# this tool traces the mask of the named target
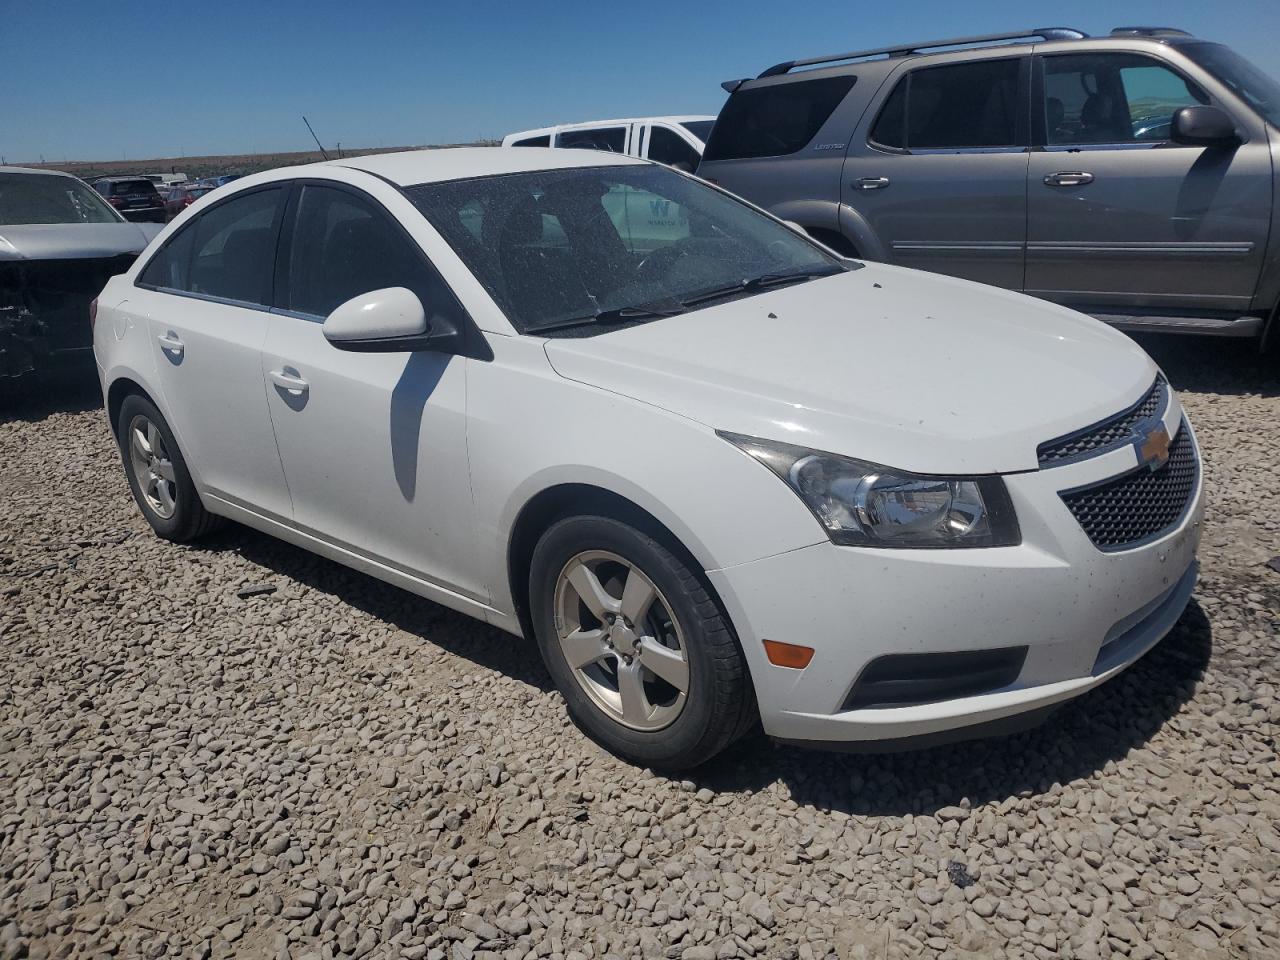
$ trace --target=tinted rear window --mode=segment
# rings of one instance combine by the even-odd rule
[[[513,142],[511,146],[524,147],[550,147],[550,135],[542,135],[518,140]]]
[[[785,155],[796,152],[809,143],[856,82],[855,76],[838,76],[768,85],[740,90],[731,95],[715,124],[704,154],[706,161]]]
[[[900,81],[884,105],[871,132],[871,139],[879,145],[904,149],[957,149],[1010,146],[1017,144],[1016,124],[1019,60],[1010,59],[948,65],[913,71]]]
[[[113,182],[110,186],[109,196],[114,196],[145,194],[152,194],[157,192],[155,186],[151,181],[143,179]]]

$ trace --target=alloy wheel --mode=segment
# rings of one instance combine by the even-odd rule
[[[626,559],[607,551],[587,551],[572,557],[558,575],[555,588],[555,624],[561,651],[579,686],[604,713],[617,722],[635,730],[654,731],[670,725],[681,714],[689,689],[689,661],[682,631],[665,597],[650,578]]]
[[[176,509],[176,480],[173,464],[159,429],[147,416],[139,415],[131,421],[128,432],[130,462],[134,477],[148,507],[164,520],[172,518]]]

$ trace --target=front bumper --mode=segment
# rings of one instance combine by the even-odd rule
[[[893,550],[841,547],[826,542],[763,560],[707,572],[728,610],[750,664],[765,731],[776,738],[801,741],[884,741],[923,737],[983,725],[1052,707],[1103,683],[1141,657],[1174,626],[1190,598],[1197,578],[1196,555],[1204,506],[1202,474],[1181,518],[1158,537],[1133,549],[1104,553],[1092,544],[1058,493],[1125,472],[1136,464],[1136,453],[1128,447],[1089,460],[1005,477],[1024,535],[1018,547],[962,550]],[[915,705],[843,708],[863,668],[877,658],[894,654],[954,653],[1026,646],[1027,653],[1015,682],[977,694]],[[771,665],[762,652],[764,638],[814,647],[816,655],[803,671]],[[1171,435],[1183,417],[1176,399],[1165,413]]]

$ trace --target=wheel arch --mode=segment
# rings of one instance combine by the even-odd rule
[[[603,516],[633,525],[658,541],[679,558],[699,579],[732,628],[732,621],[720,596],[706,576],[707,562],[701,559],[660,519],[630,498],[607,488],[590,483],[564,482],[547,487],[534,494],[519,510],[512,525],[506,552],[506,573],[513,607],[522,632],[528,639],[534,636],[529,607],[529,570],[533,552],[543,533],[555,522],[568,516],[589,515]]]
[[[105,402],[109,425],[113,436],[116,436],[117,427],[120,411],[126,398],[131,395],[139,395],[159,409],[159,405],[155,400],[140,383],[128,376],[121,376],[112,381],[107,390]]]

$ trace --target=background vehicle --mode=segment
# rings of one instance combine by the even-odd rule
[[[353,158],[256,175],[210,196],[158,238],[147,259],[102,291],[95,343],[108,411],[137,504],[160,537],[188,541],[228,516],[537,642],[573,717],[605,746],[643,765],[690,766],[715,754],[760,718],[769,735],[803,742],[978,735],[986,723],[1027,724],[1127,667],[1172,628],[1193,590],[1203,498],[1195,439],[1177,398],[1144,352],[1120,333],[1055,305],[955,279],[845,261],[731,195],[657,164],[591,151],[459,149]],[[605,200],[625,191],[686,211],[668,236],[637,245],[624,211]]]
[[[164,200],[166,215],[166,220],[172,220],[200,197],[217,188],[210,186],[203,186],[195,184],[187,184],[172,187],[164,195]]]
[[[147,174],[141,175],[146,179],[151,180],[156,186],[158,191],[162,191],[178,184],[187,182],[189,179],[185,173],[159,173],[155,174]]]
[[[143,177],[103,178],[94,181],[93,186],[107,201],[115,209],[130,221],[164,223],[166,219],[164,202],[156,188],[155,184]]]
[[[804,228],[844,253],[987,282],[1064,303],[1128,330],[1173,331],[1246,337],[1266,335],[1280,301],[1280,222],[1275,181],[1280,149],[1280,85],[1228,49],[1170,28],[1120,28],[1100,39],[1063,27],[921,43],[780,63],[753,80],[733,81],[698,172]]]
[[[510,134],[503,139],[502,146],[550,147],[600,150],[653,160],[689,172],[695,170],[715,118],[710,116],[691,115],[687,116],[652,117],[597,121],[553,126]]]
[[[64,173],[0,166],[0,385],[14,386],[18,379],[41,373],[92,370],[90,303],[111,276],[125,271],[160,228],[129,224],[84,182]]]

